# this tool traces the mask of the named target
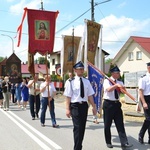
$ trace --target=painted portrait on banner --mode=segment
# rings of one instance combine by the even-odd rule
[[[69,46],[68,45],[67,52],[68,50],[68,55],[67,60],[68,62],[73,61],[73,56],[76,51],[75,47],[73,50],[72,46],[73,45]]]
[[[50,25],[49,21],[41,20],[35,20],[35,40],[49,40],[50,38],[50,28],[49,30]]]
[[[6,75],[9,76],[9,81],[12,83],[17,83],[21,82],[21,76],[22,78],[21,69],[21,60],[13,53],[6,61]]]
[[[9,77],[10,82],[15,83],[17,83],[21,81],[21,67],[19,62],[13,62],[15,63],[9,62],[8,61],[6,68],[7,66],[7,74]]]
[[[81,37],[74,37],[74,41],[75,42],[73,42],[72,37],[73,38],[72,36],[65,36],[64,39],[64,64],[63,71],[64,73],[71,72],[72,70],[72,68],[76,61],[78,50],[79,45]],[[74,43],[74,47],[73,44],[73,43]]]
[[[94,64],[96,51],[98,46],[99,35],[100,31],[100,24],[97,23],[92,21],[88,21],[87,24],[87,49],[88,49],[87,53],[87,57],[88,61],[92,63],[93,64]]]

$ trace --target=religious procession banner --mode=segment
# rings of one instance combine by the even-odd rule
[[[55,27],[56,19],[58,15],[58,11],[56,12],[46,11],[40,10],[36,10],[28,9],[28,22],[29,40],[29,53],[34,54],[37,52],[41,54],[42,55],[49,54],[53,52],[54,43],[55,35]]]
[[[102,95],[103,83],[104,77],[101,73],[96,70],[96,68],[95,68],[89,64],[88,65],[88,78],[93,88],[95,93],[93,97],[94,98],[94,102],[96,105],[97,111],[100,115],[101,113],[102,99]]]
[[[100,31],[101,25],[95,22],[89,20],[85,20],[86,25],[87,29],[86,37],[87,37],[85,44],[86,44],[85,47],[85,53],[84,55],[88,57],[84,59],[86,59],[93,64],[94,64],[95,60],[95,56],[98,45]]]
[[[78,50],[81,38],[82,37],[72,36],[66,36],[66,34],[63,38],[63,51],[62,49],[63,53],[63,73],[72,72],[73,68],[73,66],[76,62]]]
[[[29,37],[28,60],[28,69],[31,74],[34,74],[34,56],[37,52],[41,54],[42,55],[51,54],[53,51],[55,35],[55,29],[56,19],[58,15],[59,12],[57,10],[56,12],[41,10],[36,10],[24,8],[24,12],[22,20],[20,25],[17,30],[18,33],[19,31],[18,46],[17,44],[18,48],[20,45],[22,30],[23,22],[25,18],[25,17],[27,13],[28,27]]]
[[[9,81],[12,83],[18,83],[22,82],[21,66],[21,60],[13,53],[6,61],[6,70],[7,74],[5,75],[9,76]]]

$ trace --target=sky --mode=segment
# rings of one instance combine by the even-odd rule
[[[150,0],[111,0],[107,2],[104,0],[94,0],[94,4],[99,4],[94,7],[94,18],[96,22],[102,24],[102,48],[110,55],[106,58],[114,58],[117,53],[123,46],[130,36],[150,37],[150,13],[149,8],[150,4]],[[12,53],[14,43],[14,48],[15,54],[19,57],[22,62],[26,62],[28,58],[27,59],[28,49],[28,29],[27,20],[25,19],[23,26],[22,36],[21,43],[19,47],[17,47],[17,43],[18,39],[16,38],[18,25],[20,25],[24,10],[22,10],[26,7],[30,9],[41,9],[41,0],[0,0],[0,36],[0,57],[9,57]],[[51,11],[60,11],[56,21],[56,28],[54,52],[56,51],[60,51],[62,47],[62,35],[71,35],[74,28],[74,35],[83,37],[84,25],[84,20],[87,19],[91,20],[91,0],[42,0],[43,4],[44,10]],[[42,55],[37,54],[36,58]]]

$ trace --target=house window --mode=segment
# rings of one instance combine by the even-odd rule
[[[141,51],[137,51],[136,54],[136,58],[137,60],[141,60],[142,58],[142,52]]]
[[[52,65],[55,65],[55,59],[52,59]]]
[[[133,52],[129,52],[128,55],[128,59],[129,61],[133,61]]]

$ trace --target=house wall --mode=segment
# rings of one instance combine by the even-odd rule
[[[51,75],[53,71],[56,71],[55,65],[58,64],[60,64],[60,54],[52,54],[50,57],[50,73]],[[53,62],[52,63],[53,59],[55,59],[55,64],[54,65],[52,64]],[[55,72],[55,74],[56,74],[56,73]]]
[[[121,72],[122,75],[123,73],[124,72],[130,72],[128,73],[132,72],[145,71],[147,70],[146,65],[146,63],[150,61],[150,54],[141,47],[138,44],[133,42],[127,49],[128,50],[125,50],[119,59],[116,63],[119,68],[120,68]],[[142,51],[142,58],[141,60],[137,60],[136,57],[136,52],[138,51]],[[128,60],[128,54],[129,52],[133,52],[133,60],[131,61]]]

